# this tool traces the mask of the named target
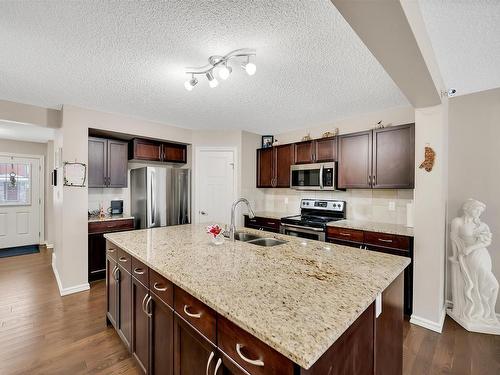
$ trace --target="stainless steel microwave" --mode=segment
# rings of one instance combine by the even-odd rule
[[[301,190],[336,190],[336,182],[337,178],[336,173],[337,173],[336,162],[330,162],[328,163],[319,163],[309,164],[293,165],[291,166],[290,181],[290,185],[292,189]]]

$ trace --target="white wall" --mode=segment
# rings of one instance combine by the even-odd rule
[[[452,98],[449,101],[449,198],[448,221],[461,214],[461,206],[466,199],[473,198],[484,202],[487,207],[482,217],[483,221],[489,225],[493,235],[493,243],[489,249],[493,265],[493,272],[500,281],[500,197],[499,193],[500,179],[499,159],[500,141],[500,89],[496,89]],[[500,312],[500,298],[497,302],[497,312]],[[449,293],[447,298],[452,299]],[[447,289],[451,294],[451,288]]]
[[[415,205],[414,252],[414,304],[411,322],[440,332],[445,317],[444,302],[445,259],[446,237],[446,216],[448,153],[447,147],[448,115],[447,102],[441,105],[433,107],[417,109],[415,113],[416,131],[415,135],[416,157]],[[424,160],[424,149],[426,145],[431,146],[437,154],[433,170],[429,172],[417,167]]]

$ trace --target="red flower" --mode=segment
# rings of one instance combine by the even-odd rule
[[[215,224],[207,227],[207,233],[211,234],[214,237],[218,236],[222,231],[222,229],[219,225]]]

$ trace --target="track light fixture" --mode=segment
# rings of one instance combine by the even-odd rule
[[[214,70],[217,70],[219,77],[223,80],[227,80],[231,74],[233,69],[228,63],[233,59],[245,59],[241,66],[243,70],[245,70],[248,75],[254,75],[256,71],[256,67],[255,63],[250,61],[251,56],[254,60],[257,52],[253,49],[239,49],[230,52],[223,56],[214,55],[209,57],[208,60],[209,64],[199,67],[190,67],[186,68],[186,74],[191,74],[191,79],[184,83],[186,90],[191,91],[198,82],[198,80],[194,75],[205,75],[211,88],[217,87],[219,82],[214,76]]]

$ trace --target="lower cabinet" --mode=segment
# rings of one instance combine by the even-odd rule
[[[148,308],[147,304],[150,296],[147,288],[134,278],[132,278],[132,315],[133,319],[132,328],[132,353],[142,369],[143,373],[149,373],[150,342],[149,337],[150,314],[147,309]]]
[[[121,337],[129,350],[130,348],[132,333],[132,282],[132,278],[129,272],[128,272],[123,268],[119,266],[117,273],[117,284],[118,298],[117,305],[118,309],[117,314],[118,318],[116,326]]]
[[[117,305],[118,298],[117,279],[116,272],[118,271],[118,267],[115,261],[110,257],[106,257],[106,279],[107,311],[106,315],[109,322],[116,328],[118,306]]]
[[[174,320],[174,314],[171,308],[168,306],[158,297],[151,292],[149,305],[151,317],[150,318],[150,374],[172,375],[174,370],[173,366]]]

